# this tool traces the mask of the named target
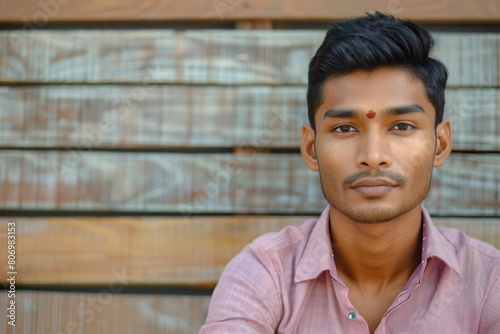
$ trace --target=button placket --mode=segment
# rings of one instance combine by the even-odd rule
[[[352,321],[353,321],[357,320],[358,316],[356,312],[352,311],[347,314],[347,318]],[[332,284],[334,285],[336,281],[334,277],[331,277]],[[346,289],[348,288],[342,284]],[[353,306],[351,305],[350,305],[351,307]],[[339,281],[338,283],[340,283]]]

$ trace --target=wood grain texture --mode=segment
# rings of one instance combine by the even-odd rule
[[[307,64],[314,51],[320,44],[324,33],[301,31],[292,32],[280,31],[206,30],[191,31],[149,30],[122,31],[112,30],[92,31],[38,31],[27,35],[17,31],[1,32],[0,37],[0,48],[4,53],[0,60],[0,82],[82,82],[86,83],[113,82],[158,83],[242,84],[262,83],[267,84],[303,83],[307,75]]]
[[[144,217],[119,218],[113,217],[33,218],[14,218],[17,228],[17,267],[19,284],[53,284],[102,285],[118,276],[125,277],[130,285],[150,284],[171,285],[178,284],[213,286],[228,261],[248,243],[258,236],[267,232],[276,231],[291,223],[300,224],[307,218],[301,217],[290,218],[282,217],[251,217],[247,216],[215,217],[192,216],[166,218]],[[7,222],[1,222],[0,244],[5,245],[7,226]],[[7,270],[6,265],[2,262],[0,276],[4,281]],[[1,247],[0,252],[7,259],[6,247]]]
[[[187,219],[180,217],[68,217],[12,218],[17,228],[17,258],[18,284],[43,285],[91,285],[98,286],[119,285],[122,281],[129,285],[173,285],[214,286],[227,263],[247,244],[264,233],[278,231],[288,225],[300,225],[310,217],[302,216],[277,217],[273,216],[212,216],[194,216]],[[436,225],[457,228],[500,249],[500,219],[435,218]],[[7,258],[5,246],[7,222],[0,222],[0,257]],[[1,263],[0,280],[6,281],[7,264]]]
[[[196,154],[128,153],[69,151],[52,152],[37,151],[3,151],[1,156],[0,173],[4,177],[0,184],[0,188],[5,189],[0,195],[1,208],[26,210],[37,209],[86,211],[90,210],[149,211],[175,212],[188,215],[204,212],[246,213],[255,212],[314,212],[323,208],[323,202],[315,182],[315,174],[307,170],[300,156],[296,154],[271,155],[254,153],[242,154]]]
[[[243,87],[167,86],[117,86],[100,85],[88,86],[0,87],[0,147],[78,147],[90,145],[94,148],[136,148],[153,147],[158,148],[219,147],[239,147],[244,146],[259,147],[298,148],[300,144],[300,126],[307,122],[306,86],[294,87],[277,87],[255,86]],[[463,88],[446,90],[447,101],[445,115],[452,123],[455,150],[488,151],[500,150],[500,90],[492,88]]]
[[[197,333],[207,315],[209,296],[161,296],[145,295],[109,294],[109,289],[105,288],[99,293],[71,293],[20,291],[16,292],[16,327],[9,326],[4,319],[8,319],[5,306],[9,301],[6,293],[0,293],[0,315],[3,319],[0,323],[0,332],[7,334],[68,334],[72,333],[87,334],[155,333],[184,334]]]
[[[317,174],[308,170],[299,154],[262,154],[257,152],[241,154],[206,154],[107,152],[94,152],[84,149],[77,151],[2,151],[0,158],[0,208],[4,210],[66,210],[89,211],[97,210],[174,212],[185,215],[214,212],[227,213],[294,213],[315,214],[321,211],[326,203],[321,192]],[[434,170],[433,185],[426,203],[431,213],[442,215],[467,215],[492,216],[500,214],[500,156],[493,154],[457,154],[451,155],[444,167]]]
[[[203,30],[183,31],[161,30],[132,30],[128,31],[108,30],[70,31],[38,31],[27,34],[21,31],[6,31],[0,33],[0,82],[67,83],[143,83],[224,84],[268,84],[272,85],[295,84],[307,84],[308,63],[323,39],[326,31],[310,30],[256,30],[252,31],[238,30]],[[436,47],[434,54],[448,66],[450,73],[449,86],[500,86],[500,73],[498,60],[500,56],[500,35],[492,33],[436,33]]]
[[[0,87],[0,147],[54,147],[79,146],[91,143],[93,147],[120,147],[124,148],[151,147],[239,147],[244,146],[267,147],[299,147],[300,126],[307,121],[306,87],[272,87],[262,86],[240,87],[170,86],[100,86]]]
[[[91,0],[84,3],[76,1],[62,0],[48,0],[44,1],[26,0],[17,5],[7,1],[0,2],[0,20],[6,22],[20,22],[31,21],[35,28],[44,26],[47,22],[90,21],[152,21],[175,20],[230,20],[253,19],[296,20],[322,20],[343,19],[359,15],[366,11],[381,10],[401,17],[424,21],[448,21],[455,22],[460,21],[499,22],[500,6],[496,0],[467,1],[469,0],[441,1],[423,0],[419,1],[405,0],[394,1],[380,0],[366,1],[362,0],[340,1],[317,0],[312,2],[305,2],[298,0],[275,1],[261,0],[243,1],[239,0],[197,1],[182,2],[171,0],[126,0],[122,1],[114,0],[103,1]]]

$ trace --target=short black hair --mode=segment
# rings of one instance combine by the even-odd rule
[[[374,14],[367,13],[363,16],[347,20],[331,23],[324,40],[309,64],[308,90],[307,95],[308,116],[312,128],[315,129],[314,118],[315,113],[323,101],[323,86],[330,79],[359,70],[373,71],[383,67],[398,67],[407,69],[423,82],[428,99],[436,110],[435,126],[442,122],[445,102],[445,90],[448,73],[444,64],[438,60],[428,56],[434,45],[434,40],[430,33],[423,27],[410,21],[400,20],[391,15],[376,11]]]

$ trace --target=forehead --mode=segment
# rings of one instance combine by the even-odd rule
[[[427,96],[424,84],[408,70],[399,68],[382,68],[372,71],[356,71],[349,74],[333,78],[326,82],[323,87],[323,102],[319,108],[318,116],[322,118],[325,112],[333,108],[341,108],[363,110],[382,110],[400,105],[419,104],[434,117],[435,111]]]

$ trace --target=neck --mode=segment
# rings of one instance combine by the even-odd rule
[[[404,284],[421,261],[421,249],[422,245],[421,230],[421,205],[390,221],[381,223],[364,224],[353,221],[332,207],[330,211],[330,230],[335,262],[340,277],[347,282],[361,286],[367,284],[376,285],[380,288],[392,284]]]

